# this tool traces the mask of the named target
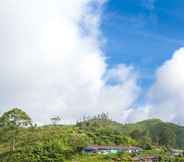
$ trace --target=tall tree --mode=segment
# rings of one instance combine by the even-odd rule
[[[49,120],[51,120],[53,125],[57,125],[61,120],[61,117],[60,116],[56,116],[54,117],[53,117]]]
[[[9,111],[4,113],[1,117],[0,120],[0,127],[6,131],[9,136],[11,142],[10,147],[11,151],[14,151],[15,149],[16,142],[16,138],[19,132],[20,128],[26,128],[31,126],[32,125],[32,121],[30,117],[25,112],[18,108],[14,108]]]

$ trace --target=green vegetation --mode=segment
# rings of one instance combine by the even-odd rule
[[[158,119],[150,119],[152,120],[148,120],[136,123],[137,124],[130,124],[124,125],[123,132],[126,133],[136,140],[137,140],[141,143],[146,143],[163,146],[184,149],[184,138],[183,140],[184,134],[184,127],[180,126],[170,123],[165,123]]]
[[[75,161],[80,162],[109,162],[113,160],[116,161],[131,161],[132,158],[136,156],[143,156],[154,155],[160,157],[161,161],[184,161],[182,157],[175,158],[170,156],[169,148],[177,148],[184,149],[184,128],[170,123],[165,123],[157,119],[148,120],[132,124],[126,124],[124,125],[110,120],[106,114],[102,114],[92,118],[84,118],[84,120],[79,122],[75,125],[57,125],[57,122],[61,120],[61,118],[57,117],[52,118],[52,125],[43,126],[39,127],[33,126],[31,119],[25,112],[19,109],[15,108],[3,114],[0,118],[0,162],[69,162]],[[86,155],[81,152],[83,148],[89,145],[110,145],[139,146],[145,149],[140,155],[124,153],[115,155],[99,155],[95,154],[91,155]]]
[[[6,132],[5,140],[10,140],[11,144],[10,145],[10,149],[13,153],[14,149],[15,151],[16,139],[19,133],[20,129],[20,128],[27,127],[32,125],[31,118],[23,111],[19,109],[15,108],[3,114],[1,118],[0,119],[0,123],[2,131],[2,132]]]

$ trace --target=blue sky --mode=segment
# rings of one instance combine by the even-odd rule
[[[104,9],[102,24],[102,32],[106,39],[106,43],[104,47],[104,51],[108,57],[107,63],[108,61],[109,66],[114,66],[117,64],[123,63],[132,65],[142,74],[141,85],[144,87],[149,87],[152,83],[154,79],[154,73],[156,69],[172,56],[173,52],[184,45],[184,32],[183,28],[184,24],[184,18],[183,14],[184,8],[184,1],[180,0],[109,0]]]

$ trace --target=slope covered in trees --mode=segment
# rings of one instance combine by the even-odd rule
[[[105,120],[99,115],[100,116],[81,122],[77,124],[81,129],[93,132],[97,131],[98,133],[99,131],[102,136],[105,132],[109,135],[114,134],[111,132],[117,132],[115,133],[121,134],[129,138],[133,143],[133,141],[139,144],[139,145],[144,144],[160,145],[162,146],[179,148],[184,149],[184,127],[171,123],[167,123],[162,121],[158,119],[151,119],[131,124],[122,124],[112,121],[107,117],[106,116]],[[108,133],[109,130],[109,134]]]
[[[184,147],[184,127],[171,123],[166,123],[158,119],[152,119],[143,121],[133,124],[128,124],[123,126],[123,132],[126,133],[136,140],[140,141],[141,142],[147,142],[156,145],[161,145],[170,147],[181,148],[183,149]]]

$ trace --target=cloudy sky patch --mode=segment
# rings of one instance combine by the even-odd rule
[[[146,91],[140,84],[140,80],[144,75],[136,65],[125,61],[110,64],[108,61],[109,58],[105,50],[108,39],[104,34],[102,26],[104,18],[103,7],[109,3],[103,0],[71,0],[67,1],[55,0],[34,0],[30,1],[26,0],[0,0],[0,7],[0,74],[1,78],[0,83],[0,112],[2,113],[13,107],[19,107],[28,112],[35,122],[40,123],[50,123],[49,118],[56,115],[60,115],[63,119],[63,123],[72,123],[80,119],[84,116],[92,116],[104,112],[109,114],[112,119],[121,122],[131,122],[149,118],[158,117],[167,121],[171,121],[184,124],[183,116],[184,112],[182,106],[184,103],[184,79],[182,70],[184,67],[184,50],[180,49],[175,52],[172,58],[165,60],[152,76],[156,79]],[[143,93],[145,98],[141,105],[139,103]],[[149,1],[151,10],[154,1]],[[111,59],[114,55],[113,49]]]

